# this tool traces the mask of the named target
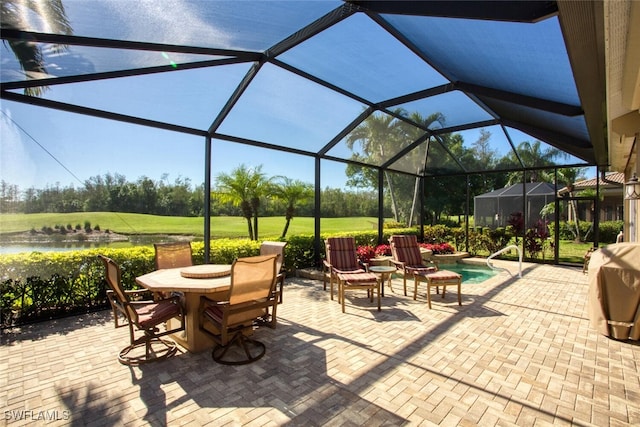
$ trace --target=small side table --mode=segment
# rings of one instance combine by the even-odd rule
[[[370,266],[369,269],[370,272],[380,275],[381,287],[381,295],[384,296],[384,284],[387,279],[389,279],[389,285],[392,291],[393,291],[390,278],[392,273],[396,271],[396,267],[379,265],[377,266]]]

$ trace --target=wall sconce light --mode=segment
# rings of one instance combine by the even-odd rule
[[[635,172],[634,171],[633,175],[628,182],[625,183],[625,199],[630,200],[636,200],[640,199],[640,182],[639,182]]]

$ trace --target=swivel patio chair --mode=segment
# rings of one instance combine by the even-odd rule
[[[266,353],[266,346],[262,343],[251,338],[254,328],[264,325],[264,319],[268,309],[271,308],[271,321],[265,324],[272,328],[276,328],[277,291],[275,285],[277,273],[276,269],[277,255],[272,255],[238,258],[233,262],[231,270],[231,283],[227,301],[215,301],[201,295],[199,329],[212,337],[215,343],[212,353],[213,360],[219,363],[229,365],[239,365],[253,362],[261,358]]]
[[[427,282],[427,297],[429,309],[431,306],[431,287],[435,287],[438,294],[439,292],[439,285],[443,286],[443,290],[442,297],[445,297],[446,289],[446,285],[457,285],[458,304],[461,305],[461,283],[462,277],[457,273],[446,270],[440,270],[434,265],[428,265],[424,264],[422,258],[416,236],[414,235],[394,235],[389,238],[392,253],[392,258],[391,262],[395,264],[397,269],[403,274],[404,293],[405,297],[407,294],[406,281],[408,276],[414,278],[414,292],[413,299],[416,300],[419,282]]]
[[[154,257],[156,270],[184,267],[188,267],[193,265],[192,250],[190,242],[171,242],[167,243],[154,243],[155,255]],[[183,294],[179,292],[164,292],[162,293],[157,293],[154,297],[157,299],[165,298],[173,296],[183,296]]]
[[[155,301],[149,300],[135,301],[132,297],[141,291],[126,291],[122,284],[120,267],[110,258],[99,255],[105,267],[105,277],[107,285],[111,288],[111,296],[117,304],[119,313],[125,316],[128,323],[130,335],[130,345],[121,350],[118,356],[120,363],[128,365],[135,365],[165,359],[175,354],[177,350],[176,343],[161,337],[184,330],[184,313],[178,297],[174,297]],[[180,319],[178,326],[172,329],[160,325],[174,318]],[[141,336],[136,337],[136,332],[142,332]]]
[[[164,269],[193,266],[192,251],[190,242],[171,242],[169,243],[158,243],[154,244],[155,254],[155,265],[156,269]]]
[[[283,299],[283,286],[285,277],[284,260],[284,250],[288,242],[264,241],[260,247],[260,255],[269,255],[274,254],[278,255],[277,259],[276,268],[277,275],[276,282],[279,287],[279,297],[278,304],[282,303]]]

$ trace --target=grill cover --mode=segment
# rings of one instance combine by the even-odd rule
[[[623,339],[640,340],[640,243],[620,243],[607,246],[593,252],[589,264],[588,272],[589,282],[589,313],[591,324],[599,333],[617,339]]]

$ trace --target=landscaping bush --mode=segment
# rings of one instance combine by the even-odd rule
[[[600,243],[615,243],[617,234],[623,227],[623,221],[605,221],[599,223],[599,239]],[[564,221],[559,223],[559,236],[560,240],[575,240],[575,222]],[[594,242],[594,234],[593,230],[590,230],[592,224],[589,222],[581,221],[579,224],[581,240],[585,242]]]
[[[432,244],[448,242],[451,236],[450,228],[445,225],[441,224],[436,224],[438,225],[426,226],[424,228],[424,242],[427,243],[432,243]]]
[[[152,246],[139,246],[130,248],[115,249],[109,248],[64,252],[36,252],[11,255],[0,255],[0,326],[5,327],[67,314],[108,307],[104,277],[104,269],[97,255],[102,254],[115,260],[121,267],[123,284],[126,289],[136,289],[135,278],[154,270],[154,251]],[[317,256],[314,235],[296,235],[288,237],[284,263],[290,273],[302,268],[320,267],[320,260],[326,256],[323,241],[330,235],[322,234]],[[260,242],[244,239],[216,239],[211,242],[210,262],[217,264],[231,264],[235,258],[259,254]],[[357,246],[367,247],[366,257],[390,255],[389,236],[400,234],[418,235],[420,231],[416,227],[404,228],[384,228],[383,241],[379,246],[377,231],[367,231],[342,234],[354,237]],[[425,244],[436,253],[454,253],[453,241],[458,249],[464,244],[464,228],[458,227],[451,229],[443,225],[425,226]],[[473,255],[487,252],[492,253],[508,245],[512,231],[508,228],[488,230],[483,233],[469,229],[469,252]],[[622,225],[619,221],[600,223],[601,242],[613,242]],[[191,242],[194,264],[202,264],[204,260],[204,242]],[[529,245],[527,249],[531,256],[540,252],[536,247]],[[533,232],[527,239],[540,242],[541,236]],[[584,222],[585,229],[582,235],[586,234],[589,224]],[[561,229],[561,235],[568,233],[567,229]],[[78,223],[75,229],[82,229]],[[563,224],[568,228],[572,224]]]

